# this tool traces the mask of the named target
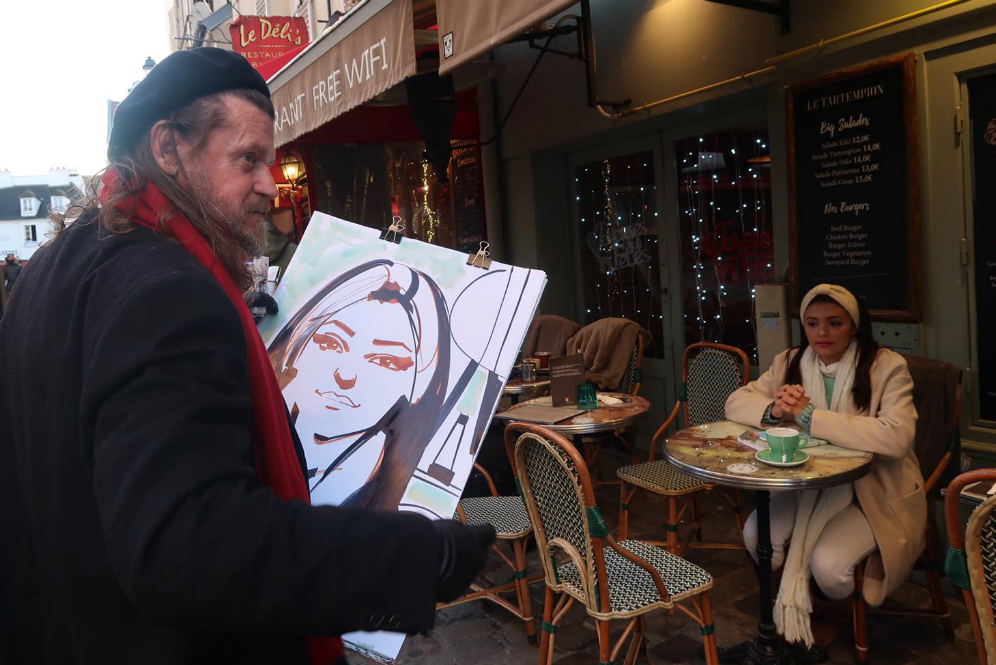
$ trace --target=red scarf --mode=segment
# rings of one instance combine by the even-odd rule
[[[310,504],[310,497],[290,431],[282,395],[266,350],[241,292],[205,239],[181,213],[175,211],[165,222],[165,230],[213,274],[238,311],[246,338],[252,406],[252,426],[251,439],[254,449],[256,471],[263,483],[271,488],[278,497],[284,500],[298,499]],[[149,182],[142,193],[118,207],[128,214],[131,221],[159,232],[160,213],[171,204],[159,188]],[[342,639],[309,637],[307,646],[311,665],[329,665],[343,656]],[[104,173],[101,201],[105,203],[120,175],[113,167]]]

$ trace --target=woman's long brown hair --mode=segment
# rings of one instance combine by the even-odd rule
[[[857,343],[857,363],[852,391],[852,399],[856,407],[862,412],[870,407],[872,390],[871,386],[870,369],[878,353],[880,347],[873,337],[869,312],[863,298],[857,297],[860,322],[855,339]],[[808,345],[805,329],[805,313],[800,311],[800,336],[801,342],[787,369],[784,383],[793,385],[802,384],[801,367],[802,356]],[[811,303],[838,303],[826,294],[814,297]]]
[[[105,204],[100,204],[101,172],[91,178],[83,195],[72,203],[64,213],[52,213],[53,237],[64,231],[70,221],[78,224],[97,223],[109,236],[130,233],[137,225],[130,220],[130,212],[127,202],[143,191],[147,183],[155,184],[173,204],[160,214],[160,232],[168,236],[163,224],[175,211],[185,216],[207,241],[226,270],[241,289],[246,290],[251,286],[251,277],[246,263],[246,252],[231,233],[210,214],[203,201],[194,195],[189,178],[176,152],[175,133],[194,146],[193,154],[197,156],[207,143],[210,133],[227,120],[223,96],[231,95],[250,103],[273,119],[274,111],[271,100],[256,90],[236,89],[201,98],[166,118],[170,130],[162,134],[162,151],[172,155],[179,167],[178,175],[168,174],[161,169],[154,158],[150,133],[144,136],[131,153],[115,156],[107,167],[116,169],[120,176]]]

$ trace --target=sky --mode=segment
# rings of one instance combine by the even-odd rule
[[[0,168],[16,175],[40,175],[55,167],[76,168],[81,175],[91,175],[105,166],[108,100],[122,101],[131,85],[145,74],[141,68],[148,56],[157,62],[170,53],[165,0],[103,0],[99,3],[76,0],[0,0],[0,25],[6,26],[0,45],[6,91],[0,97]]]

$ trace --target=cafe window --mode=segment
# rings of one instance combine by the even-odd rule
[[[26,192],[20,196],[21,212],[21,217],[33,217],[37,215],[40,201],[36,198],[34,194],[30,192]]]
[[[303,18],[306,24],[308,32],[308,41],[312,40],[310,36],[313,32],[312,23],[312,13],[311,0],[298,0],[298,4],[294,12],[294,16],[297,17]]]
[[[423,158],[425,148],[423,142],[397,142],[399,143],[333,144],[315,146],[312,152],[315,178],[316,209],[344,219],[378,229],[386,228],[397,215],[405,225],[405,235],[432,244],[464,252],[476,252],[487,235],[480,148],[476,146],[464,147],[454,144],[448,173],[449,183],[439,183],[432,168]]]
[[[735,128],[695,136],[676,142],[676,172],[678,177],[680,245],[682,276],[683,319],[686,345],[701,341],[723,343],[743,349],[754,363],[758,361],[754,303],[755,285],[773,280],[775,275],[771,210],[770,161],[767,130],[757,128]]]
[[[606,317],[618,317],[633,320],[649,331],[654,342],[646,351],[648,357],[663,357],[663,320],[661,298],[659,242],[656,228],[658,218],[655,170],[652,150],[582,164],[575,169],[576,203],[583,295],[584,324]]]
[[[63,213],[68,209],[69,203],[69,197],[62,195],[54,195],[50,197],[50,206],[52,210],[59,213]]]

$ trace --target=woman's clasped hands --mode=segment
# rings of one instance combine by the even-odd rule
[[[805,393],[803,386],[798,384],[784,384],[777,392],[775,396],[775,401],[770,412],[772,417],[781,419],[787,417],[794,419],[811,400]]]

